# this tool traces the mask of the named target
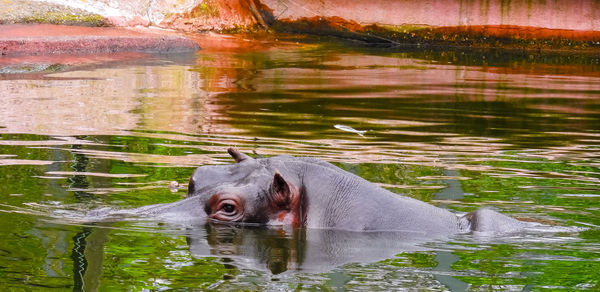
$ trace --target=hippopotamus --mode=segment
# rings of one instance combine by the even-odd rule
[[[135,213],[164,218],[192,220],[202,218],[214,223],[279,226],[356,231],[395,231],[442,235],[471,232],[513,232],[528,226],[529,222],[520,221],[486,208],[460,215],[416,199],[391,192],[351,173],[345,171],[328,162],[313,158],[282,155],[268,158],[253,158],[231,147],[228,152],[236,163],[228,165],[207,165],[198,167],[189,180],[187,198],[174,203],[154,205],[138,208]]]

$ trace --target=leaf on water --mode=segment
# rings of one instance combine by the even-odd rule
[[[337,124],[333,126],[335,127],[335,128],[340,130],[349,132],[357,134],[361,136],[362,137],[364,137],[364,133],[368,132],[365,130],[357,130],[351,127],[339,124]]]

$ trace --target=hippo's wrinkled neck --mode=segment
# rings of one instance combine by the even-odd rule
[[[357,194],[356,183],[346,175],[340,175],[334,170],[318,165],[308,165],[302,181],[305,192],[305,196],[307,210],[310,215],[307,219],[306,226],[313,228],[320,228],[341,227],[342,223],[351,215],[353,215],[348,213],[358,201],[353,196]]]

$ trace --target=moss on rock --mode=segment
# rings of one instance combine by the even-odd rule
[[[109,21],[97,14],[93,14],[80,9],[77,9],[61,5],[49,3],[44,3],[28,0],[18,0],[0,1],[0,24],[31,23],[43,23],[69,25],[92,26],[107,26]]]
[[[99,15],[93,14],[89,14],[81,15],[64,13],[54,12],[47,12],[47,13],[28,16],[22,18],[22,22],[27,23],[46,23],[50,24],[71,25],[90,26],[99,27],[104,26],[108,26],[108,24],[104,18]]]

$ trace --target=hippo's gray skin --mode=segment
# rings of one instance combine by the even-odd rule
[[[136,209],[133,213],[140,215],[157,217],[165,219],[180,219],[191,220],[208,217],[210,221],[271,225],[287,225],[300,227],[357,231],[394,231],[417,232],[425,234],[446,235],[473,231],[494,232],[514,232],[530,225],[488,209],[480,209],[460,217],[449,211],[412,198],[393,193],[324,161],[312,158],[281,156],[262,159],[254,159],[233,149],[228,149],[229,153],[237,163],[229,165],[211,165],[198,167],[190,179],[186,199],[173,203],[148,206]]]

